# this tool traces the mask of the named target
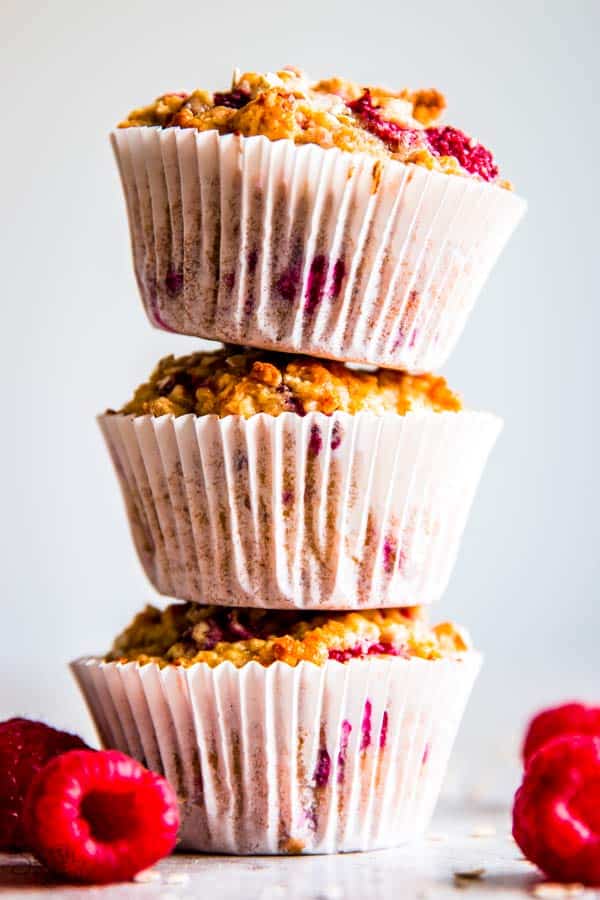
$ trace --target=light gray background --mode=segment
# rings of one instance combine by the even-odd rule
[[[364,82],[439,87],[449,96],[449,119],[493,147],[504,172],[529,200],[529,213],[493,273],[445,374],[470,404],[503,414],[506,427],[484,476],[450,588],[435,614],[465,622],[488,657],[459,740],[454,769],[460,782],[484,793],[508,790],[516,775],[514,759],[517,737],[529,713],[542,704],[577,696],[599,699],[598,505],[600,484],[597,423],[598,293],[598,50],[600,3],[526,2],[328,3],[177,3],[56,0],[52,3],[4,1],[1,14],[2,152],[2,442],[0,719],[12,714],[36,715],[91,736],[86,714],[64,664],[75,655],[107,649],[113,636],[153,594],[135,558],[114,476],[94,419],[95,413],[122,402],[162,354],[187,352],[194,341],[154,331],[145,319],[134,285],[124,206],[106,133],[129,109],[169,89],[228,86],[232,67],[271,69],[293,62],[317,76],[346,74]]]

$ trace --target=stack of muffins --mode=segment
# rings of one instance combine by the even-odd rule
[[[435,124],[445,105],[441,93],[367,88],[336,78],[314,84],[291,67],[275,74],[235,73],[230,91],[168,94],[130,116],[112,136],[127,204],[136,277],[143,303],[154,326],[225,343],[222,349],[165,359],[122,409],[99,418],[118,475],[138,555],[155,589],[178,600],[164,609],[146,607],[116,640],[109,655],[78,660],[73,666],[104,745],[123,750],[169,778],[182,802],[182,849],[234,853],[350,852],[394,845],[423,833],[433,810],[458,724],[481,661],[464,630],[451,623],[429,624],[426,610],[446,588],[478,479],[502,423],[492,414],[467,410],[435,371],[445,362],[493,263],[524,211],[524,204],[502,180],[490,152],[455,128]]]

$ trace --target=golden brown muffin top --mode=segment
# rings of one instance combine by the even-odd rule
[[[509,187],[508,183],[498,181],[499,172],[490,151],[456,128],[436,124],[446,105],[444,96],[434,88],[414,91],[360,85],[352,81],[336,77],[313,82],[299,69],[289,67],[275,73],[235,72],[230,90],[222,92],[199,91],[164,94],[147,106],[133,110],[118,127],[150,126],[190,128],[200,131],[215,130],[222,134],[237,134],[247,137],[262,135],[272,140],[289,139],[298,144],[316,144],[326,149],[336,147],[344,151],[366,153],[383,160],[390,158],[406,163],[413,163],[450,174],[467,175]]]
[[[417,607],[347,612],[272,611],[256,609],[204,606],[192,603],[175,603],[162,610],[148,605],[116,639],[106,659],[110,661],[167,664],[187,666],[202,662],[214,667],[227,660],[238,668],[253,660],[265,666],[279,660],[293,667],[303,660],[321,665],[331,658],[340,662],[370,656],[390,656],[431,660],[459,656],[470,649],[470,639],[464,630],[449,622],[430,627],[421,608]]]
[[[404,414],[414,410],[457,411],[461,409],[460,398],[449,389],[444,378],[433,375],[415,375],[384,369],[369,371],[352,369],[340,362],[234,347],[226,347],[216,352],[199,352],[177,358],[169,355],[160,361],[148,381],[139,386],[132,399],[119,410],[120,414],[161,416],[167,414],[178,416],[190,413],[200,416],[214,414],[219,416],[238,415],[247,418],[260,412],[275,416],[285,412],[295,412],[301,415],[316,411],[329,415],[337,411],[352,414],[360,412]]]

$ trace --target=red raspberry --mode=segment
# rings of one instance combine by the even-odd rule
[[[513,811],[513,836],[525,856],[534,863],[551,879],[562,882],[578,882],[593,886],[600,886],[600,738],[587,735],[566,735],[549,741],[532,756],[521,786],[516,794]]]
[[[26,850],[27,846],[24,838],[21,821],[22,808],[26,792],[35,774],[53,757],[68,750],[82,748],[87,749],[87,745],[77,736],[54,729],[40,722],[19,718],[14,718],[0,723],[0,850]]]
[[[235,89],[228,92],[216,92],[213,96],[214,106],[222,106],[234,109],[240,109],[249,103],[251,98],[249,93],[240,89]]]
[[[522,750],[523,761],[526,766],[530,758],[536,750],[551,739],[564,734],[579,734],[600,735],[600,707],[588,707],[579,703],[570,703],[556,707],[543,710],[532,719],[528,727]]]
[[[407,152],[420,147],[422,132],[418,130],[406,127],[399,123],[385,118],[379,108],[374,104],[370,91],[366,90],[361,96],[347,104],[354,114],[360,119],[362,126],[389,146],[393,150],[398,152],[401,148]]]
[[[456,158],[462,167],[468,172],[478,175],[486,181],[493,181],[499,175],[499,169],[495,163],[491,152],[481,144],[475,142],[463,132],[450,126],[426,128],[425,130],[431,150],[439,156],[450,156]]]
[[[128,880],[170,852],[175,844],[179,823],[177,800],[173,789],[163,777],[146,769],[138,762],[118,751],[96,751],[74,750],[53,759],[34,779],[25,801],[24,822],[27,837],[35,856],[53,872],[80,882],[105,883]]]

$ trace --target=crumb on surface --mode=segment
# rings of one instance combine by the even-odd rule
[[[485,874],[486,869],[482,867],[477,869],[458,871],[454,873],[453,880],[455,887],[464,888],[471,886],[475,882],[482,880]]]
[[[585,893],[585,887],[583,884],[575,883],[542,882],[535,885],[532,889],[532,894],[539,898],[555,898],[581,896]]]
[[[297,855],[301,854],[304,850],[306,845],[302,840],[296,838],[290,837],[283,843],[281,848],[282,852],[288,854],[293,855]]]
[[[469,836],[475,838],[486,838],[495,836],[497,832],[495,827],[491,825],[483,823],[485,824],[476,825],[471,831]]]

